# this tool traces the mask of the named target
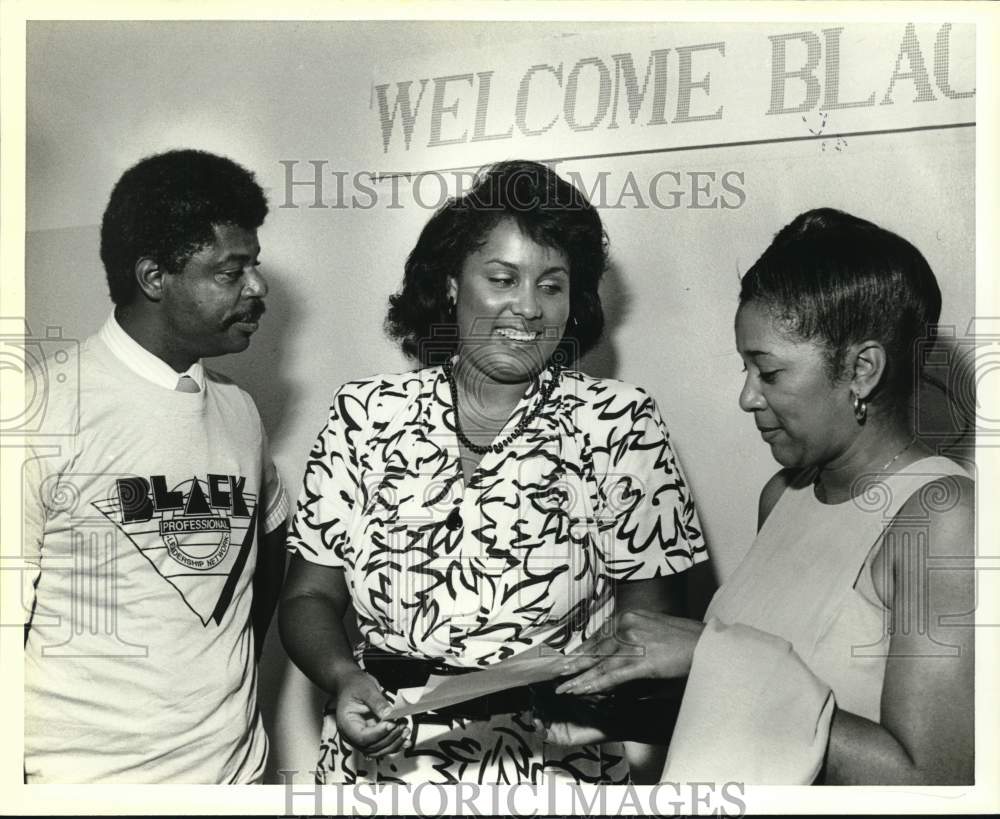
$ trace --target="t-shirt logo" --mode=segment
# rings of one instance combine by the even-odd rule
[[[186,604],[206,627],[211,620],[219,625],[229,606],[253,545],[256,527],[257,495],[245,492],[246,479],[239,476],[209,473],[204,479],[193,477],[170,487],[164,475],[116,479],[114,496],[93,504],[99,511],[116,524],[163,578],[177,590]]]

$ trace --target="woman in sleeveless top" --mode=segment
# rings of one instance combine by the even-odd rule
[[[663,777],[671,782],[689,778],[741,779],[758,784],[963,784],[973,782],[974,728],[974,572],[974,485],[961,465],[930,451],[912,434],[912,400],[920,369],[915,352],[940,314],[940,291],[926,260],[908,241],[865,221],[833,209],[805,212],[784,228],[742,281],[734,331],[747,376],[739,400],[782,468],[760,493],[758,535],[742,564],[717,592],[702,623],[648,612],[628,612],[619,618],[616,636],[592,639],[567,663],[566,672],[577,675],[556,690],[580,696],[606,692],[631,679],[689,677]],[[573,735],[572,725],[548,726],[554,734]]]

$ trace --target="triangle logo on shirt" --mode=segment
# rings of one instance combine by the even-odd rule
[[[189,609],[197,615],[205,627],[212,621],[219,625],[230,605],[254,544],[257,521],[257,496],[243,491],[246,479],[230,475],[208,474],[204,480],[194,476],[170,487],[163,475],[117,479],[113,497],[93,503],[94,507],[117,526],[164,580],[173,586]]]

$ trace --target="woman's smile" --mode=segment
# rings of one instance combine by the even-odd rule
[[[496,328],[493,332],[494,335],[509,339],[515,342],[526,343],[533,342],[542,336],[540,331],[524,331],[508,327]]]

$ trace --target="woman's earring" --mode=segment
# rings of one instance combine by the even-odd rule
[[[851,390],[852,403],[854,416],[858,424],[864,426],[867,416],[867,409],[868,401],[862,398],[853,390]]]

